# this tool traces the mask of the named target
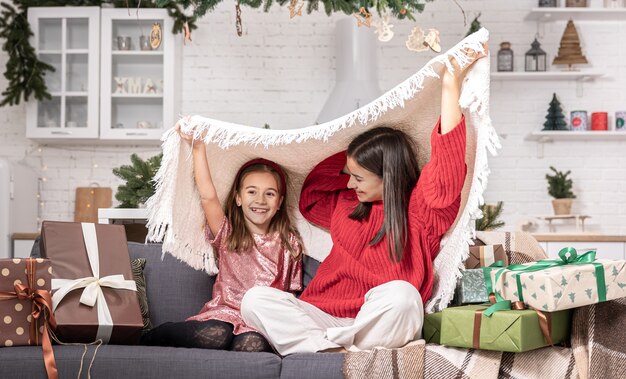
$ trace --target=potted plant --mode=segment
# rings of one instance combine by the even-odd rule
[[[548,182],[548,194],[553,197],[552,203],[555,215],[567,215],[571,213],[571,208],[573,200],[576,196],[572,191],[573,182],[567,177],[572,172],[569,170],[564,173],[555,169],[553,166],[550,166],[550,170],[555,173],[552,175],[546,174],[546,178]]]

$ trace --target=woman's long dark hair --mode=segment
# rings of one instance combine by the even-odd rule
[[[411,193],[419,177],[419,171],[413,142],[406,134],[401,131],[387,127],[377,127],[359,135],[348,146],[347,155],[352,158],[361,166],[381,178],[383,182],[384,221],[381,228],[370,242],[370,246],[377,243],[386,235],[390,258],[394,261],[398,262],[402,259],[408,236],[408,206]],[[351,219],[360,220],[367,218],[371,212],[372,202],[360,203],[349,216]]]

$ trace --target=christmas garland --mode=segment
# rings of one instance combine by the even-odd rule
[[[27,20],[27,11],[28,7],[81,6],[99,6],[103,4],[112,4],[118,8],[166,8],[170,17],[174,19],[173,33],[188,32],[197,28],[196,20],[215,8],[222,0],[85,0],[12,0],[17,9],[3,2],[0,14],[0,37],[7,41],[1,47],[10,54],[4,75],[8,80],[9,84],[6,90],[2,92],[2,100],[0,106],[19,104],[21,97],[27,102],[32,94],[39,101],[51,98],[45,83],[46,72],[54,72],[54,67],[39,60],[28,39],[33,35]],[[425,3],[435,0],[267,0],[235,0],[238,14],[242,5],[254,8],[262,7],[266,13],[275,2],[281,6],[288,4],[292,17],[299,14],[307,1],[306,12],[310,14],[322,5],[327,16],[338,11],[348,15],[359,14],[366,18],[360,20],[369,27],[370,10],[374,10],[380,15],[391,15],[399,19],[407,18],[414,21],[414,12],[421,13],[424,9]],[[190,17],[184,13],[184,9],[193,9],[193,13]],[[241,36],[240,19],[238,15],[237,25],[239,35]]]

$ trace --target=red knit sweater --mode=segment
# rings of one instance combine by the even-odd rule
[[[419,291],[424,302],[430,298],[433,284],[433,271],[432,262],[438,253],[442,236],[454,222],[460,206],[460,197],[466,173],[465,156],[466,134],[464,117],[455,128],[445,135],[441,135],[439,122],[431,134],[431,160],[424,166],[417,184],[411,194],[408,212],[408,241],[402,260],[396,263],[391,260],[388,252],[386,237],[372,247],[369,243],[383,224],[384,215],[382,202],[374,202],[369,218],[358,221],[347,218],[358,203],[355,191],[347,188],[349,176],[341,173],[346,163],[345,152],[333,155],[316,166],[305,180],[300,200],[300,211],[308,221],[330,231],[333,247],[329,255],[320,266],[314,278],[299,298],[337,317],[355,317],[364,303],[364,296],[371,288],[393,280],[404,280],[414,285]]]

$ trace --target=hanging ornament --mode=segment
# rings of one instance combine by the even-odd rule
[[[390,19],[390,15],[386,15],[381,19],[379,19],[374,22],[374,26],[376,27],[375,33],[378,34],[378,40],[382,42],[386,42],[390,41],[393,37],[395,33],[390,29],[395,25],[389,24]]]
[[[418,26],[413,29],[406,42],[406,46],[409,50],[418,52],[425,51],[429,49],[437,53],[441,52],[439,37],[439,30],[430,28],[427,35],[424,31]]]
[[[304,3],[299,0],[291,0],[291,2],[288,8],[290,12],[290,19],[302,15],[302,10]]]
[[[407,12],[406,8],[401,8],[399,12],[401,15],[405,15]]]
[[[365,26],[369,28],[371,25],[371,14],[364,8],[366,7],[362,7],[359,9],[359,13],[355,13],[354,16],[357,20],[357,23],[358,27]]]
[[[185,46],[187,43],[192,41],[191,35],[191,31],[190,29],[187,21],[185,21],[183,25],[183,35],[184,37],[183,42]]]
[[[439,32],[437,29],[429,29],[429,31],[425,38],[424,43],[433,51],[440,54],[441,50]]]
[[[242,30],[241,11],[240,4],[239,0],[237,0],[236,5],[236,26],[237,34],[240,38],[242,35]]]
[[[154,49],[158,49],[161,43],[162,39],[162,32],[161,25],[157,22],[155,22],[152,26],[150,36],[150,44],[153,50]]]

